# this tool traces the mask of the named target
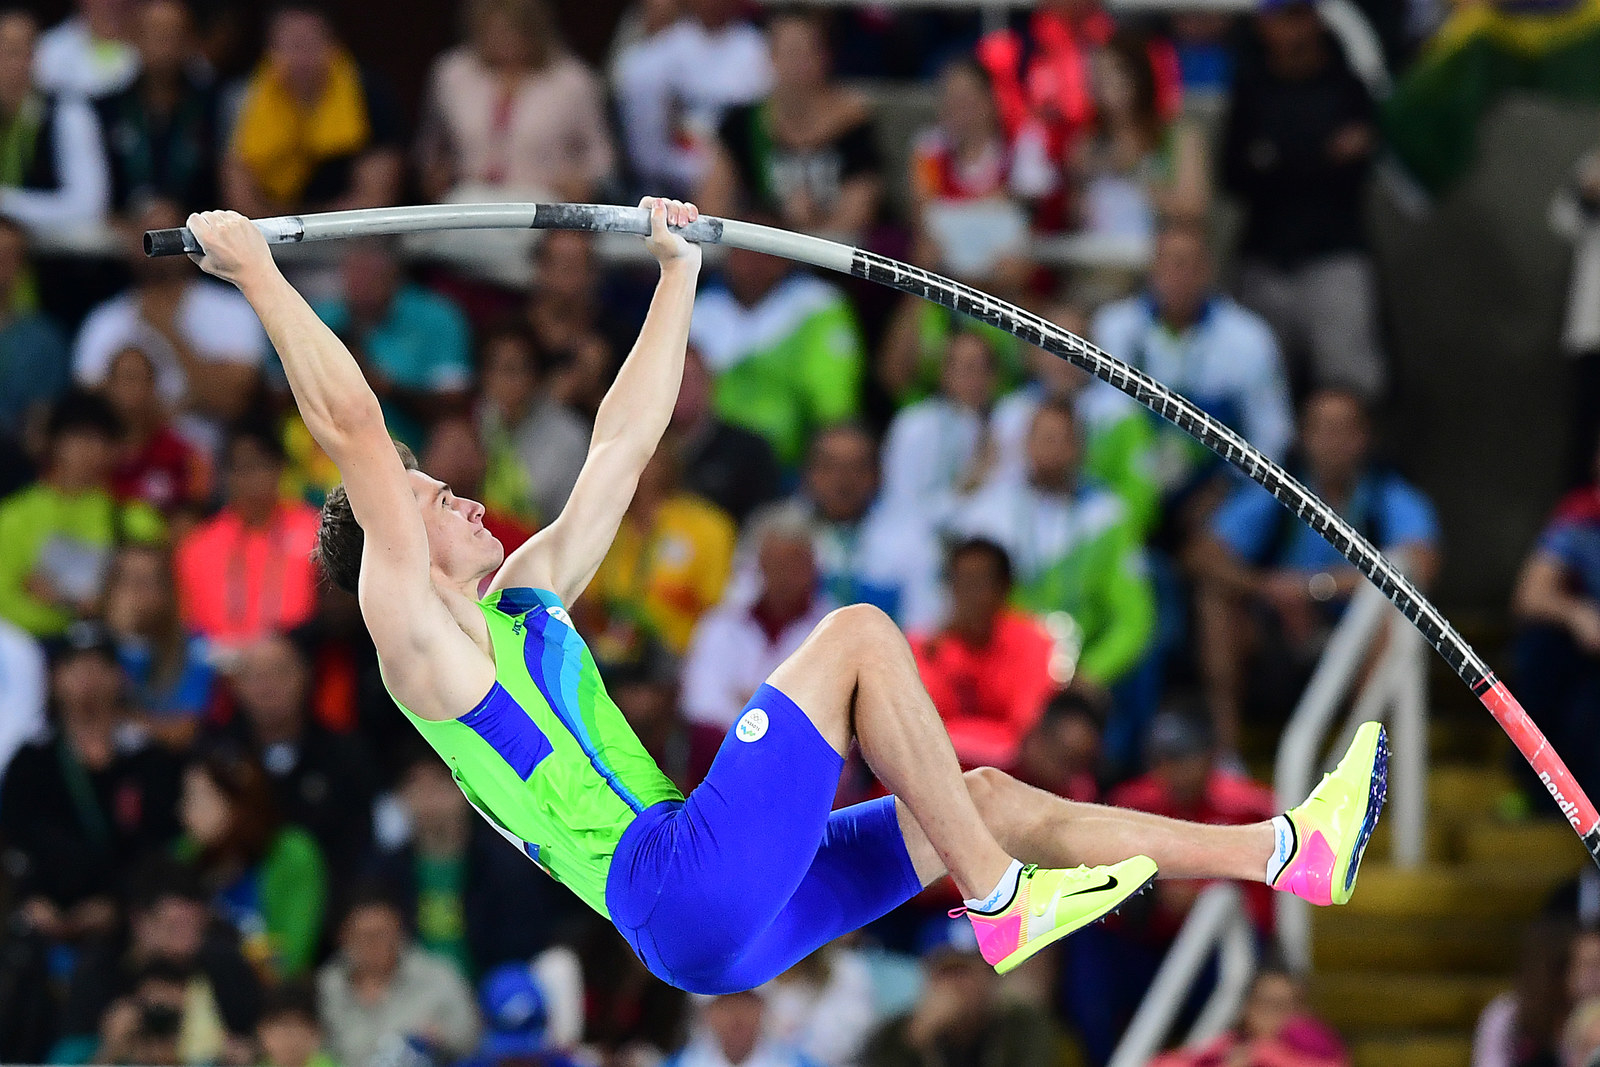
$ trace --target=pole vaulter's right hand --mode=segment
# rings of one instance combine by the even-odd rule
[[[701,251],[699,245],[685,240],[682,236],[672,231],[669,226],[686,226],[698,218],[698,208],[691,203],[666,198],[644,197],[639,204],[651,212],[651,233],[646,239],[646,245],[664,269],[670,264],[685,265],[698,268],[701,262]]]
[[[186,222],[205,253],[189,255],[203,270],[242,289],[260,277],[275,270],[275,264],[264,236],[250,220],[237,212],[219,210],[191,214]]]

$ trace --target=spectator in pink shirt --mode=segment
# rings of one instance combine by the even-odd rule
[[[1222,1035],[1198,1048],[1175,1050],[1153,1060],[1149,1067],[1347,1067],[1351,1060],[1338,1034],[1327,1024],[1310,1015],[1306,1008],[1303,982],[1282,966],[1267,964],[1255,976],[1237,1024]]]
[[[545,0],[475,0],[468,7],[468,40],[437,59],[430,77],[421,147],[422,184],[430,199],[443,200],[462,183],[507,191],[536,191],[571,202],[590,202],[614,165],[614,150],[607,131],[602,89],[596,76],[560,44]]]

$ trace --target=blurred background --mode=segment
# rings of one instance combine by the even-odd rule
[[[1295,472],[1420,582],[1513,687],[1590,792],[1600,791],[1600,0],[1107,0],[897,0],[777,7],[725,0],[259,3],[242,0],[85,0],[0,9],[0,1058],[21,1063],[353,1067],[539,1064],[597,1067],[1098,1067],[1591,1064],[1600,1045],[1600,881],[1555,808],[1463,686],[1332,550],[1202,448],[1055,358],[926,303],[747,252],[710,250],[674,420],[598,577],[572,611],[627,718],[672,778],[692,789],[754,688],[832,606],[872,602],[900,622],[965,766],[996,765],[1057,794],[1218,823],[1255,821],[1300,800],[1356,718],[1384,717],[1394,745],[1390,803],[1351,906],[1314,916],[1258,887],[1171,882],[1001,980],[983,963],[944,886],[747,995],[692,999],[651,978],[609,926],[496,839],[388,700],[352,599],[323,583],[307,557],[335,471],[295,414],[277,357],[243,299],[180,260],[143,260],[138,234],[218,205],[256,216],[409,203],[692,197],[704,211],[825,235],[945,272],[1050,318],[1179,390]],[[279,262],[362,364],[393,429],[512,549],[557,515],[583,462],[593,413],[641,323],[655,275],[637,240],[482,231],[282,248]],[[881,793],[866,766],[850,761],[839,801]]]

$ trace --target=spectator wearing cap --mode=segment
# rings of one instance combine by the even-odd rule
[[[139,211],[126,246],[126,258],[133,277],[133,287],[95,307],[85,319],[75,339],[72,362],[74,380],[90,388],[104,385],[117,355],[130,346],[145,352],[156,368],[156,390],[183,434],[208,454],[214,454],[222,440],[223,426],[244,414],[257,387],[268,348],[265,330],[239,292],[199,273],[181,257],[146,258],[140,238],[143,230],[181,226],[185,217],[181,208],[169,201],[151,201]]]
[[[831,78],[826,18],[822,12],[795,9],[777,14],[767,23],[766,34],[774,77],[771,93],[762,101],[730,107],[720,122],[709,168],[693,197],[703,210],[712,215],[732,214],[741,202],[776,214],[786,228],[807,233],[822,233],[854,245],[876,221],[883,192],[883,166],[874,136],[871,102],[862,94],[841,88]]]
[[[779,497],[781,474],[771,445],[760,435],[731,423],[716,413],[711,372],[699,350],[692,345],[687,348],[682,378],[670,424],[681,441],[686,488],[722,508],[741,526],[755,510]]]
[[[0,844],[6,869],[13,872],[23,923],[47,940],[58,943],[109,932],[118,917],[114,899],[120,880],[135,857],[169,845],[177,835],[178,767],[175,757],[145,741],[132,725],[124,697],[126,684],[110,635],[94,623],[79,623],[57,643],[51,667],[52,731],[47,737],[23,747],[11,761],[0,789]]]
[[[420,450],[428,426],[439,413],[465,410],[467,393],[472,381],[470,326],[460,308],[447,297],[408,280],[395,243],[377,238],[348,242],[340,260],[338,297],[314,304],[318,316],[352,350],[383,407],[385,423],[400,440]]]
[[[43,474],[38,481],[0,500],[0,616],[39,637],[59,636],[76,615],[90,612],[100,597],[114,544],[121,540],[159,541],[164,532],[162,519],[142,503],[118,504],[111,490],[121,425],[110,405],[97,396],[74,389],[57,401],[46,424]]]
[[[1516,647],[1517,690],[1529,712],[1567,759],[1574,775],[1585,790],[1600,788],[1600,760],[1589,741],[1600,722],[1600,447],[1596,445],[1592,484],[1569,493],[1559,504],[1522,567],[1513,595],[1512,611],[1520,626]]]
[[[1095,803],[1100,800],[1102,776],[1102,741],[1107,713],[1105,703],[1087,691],[1069,688],[1053,695],[1044,705],[1043,713],[1023,740],[1013,775],[1026,784],[1064,798],[1083,803]]]
[[[690,1039],[683,1049],[667,1059],[665,1067],[816,1067],[815,1063],[795,1047],[776,1042],[766,1030],[767,1005],[764,990],[758,989],[696,1000],[694,1017],[690,1024]]]
[[[103,618],[117,646],[118,658],[129,681],[129,702],[146,727],[173,749],[186,748],[212,704],[215,676],[205,642],[185,629],[178,611],[176,586],[170,550],[166,546],[131,544],[123,544],[113,557],[105,590]]]
[[[262,1051],[259,1067],[341,1067],[326,1050],[324,1030],[318,1015],[316,991],[310,984],[298,982],[285,982],[267,994],[256,1031],[257,1042]]]
[[[489,331],[479,346],[481,396],[475,413],[479,432],[488,451],[484,502],[520,522],[538,527],[553,521],[565,505],[587,456],[590,433],[581,418],[555,400],[550,393],[546,354],[531,330],[517,323],[504,323]]]
[[[380,889],[364,886],[354,895],[338,928],[338,952],[317,972],[318,1003],[326,1034],[328,1052],[344,1067],[373,1067],[379,1056],[401,1056],[407,1043],[420,1044],[436,1061],[451,1062],[470,1053],[477,1046],[481,1027],[471,987],[450,962],[415,945],[408,936],[400,907]]]
[[[6,131],[7,150],[0,158],[0,213],[23,225],[31,235],[40,236],[97,225],[105,217],[109,196],[109,177],[94,111],[79,95],[46,86],[36,65],[37,20],[24,8],[13,8],[0,15],[0,128]]]
[[[684,5],[685,15],[658,32],[627,47],[616,58],[611,73],[627,160],[635,186],[669,195],[686,196],[705,176],[716,131],[728,108],[760,99],[771,87],[772,68],[762,32],[742,18],[737,0],[694,0]]]
[[[779,258],[731,248],[720,279],[702,288],[696,300],[690,337],[713,373],[715,408],[721,418],[766,437],[784,467],[792,470],[803,459],[808,441],[821,429],[857,415],[866,359],[856,317],[843,291]]]
[[[0,214],[0,440],[21,438],[34,418],[43,415],[48,407],[70,384],[70,361],[66,341],[57,326],[38,310],[38,297],[30,269],[27,232],[16,222]]]
[[[409,841],[380,853],[370,865],[372,880],[390,889],[419,948],[452,965],[456,974],[469,981],[510,960],[527,960],[550,945],[575,918],[575,898],[504,841],[489,823],[478,817],[451,777],[450,768],[430,750],[419,750],[401,772],[396,795],[409,823]]]
[[[1240,300],[1269,321],[1292,362],[1305,368],[1304,378],[1314,385],[1343,383],[1375,401],[1386,387],[1387,373],[1379,335],[1378,284],[1364,234],[1364,191],[1378,145],[1376,105],[1309,0],[1262,0],[1237,65],[1222,137],[1221,181],[1240,200],[1246,217],[1238,249]]]
[[[135,6],[131,37],[138,56],[137,74],[126,87],[93,100],[111,176],[111,209],[122,217],[148,199],[157,198],[177,204],[183,211],[204,210],[216,204],[222,132],[217,90],[207,64],[200,56],[191,13],[181,0],[142,0]]]
[[[577,957],[569,948],[554,948],[535,959],[504,963],[490,971],[479,984],[479,1002],[486,1029],[476,1053],[462,1062],[458,1067],[569,1067],[573,1062],[566,1054],[581,1034],[582,988]]]
[[[1212,518],[1209,532],[1197,540],[1194,563],[1205,584],[1199,602],[1201,654],[1220,743],[1226,750],[1236,750],[1238,722],[1244,710],[1246,669],[1260,687],[1277,686],[1268,698],[1271,705],[1291,700],[1311,670],[1338,615],[1363,579],[1332,546],[1261,489],[1248,484],[1237,489]],[[1406,570],[1413,581],[1426,589],[1439,568],[1439,527],[1431,503],[1398,474],[1373,460],[1374,444],[1369,408],[1360,393],[1344,388],[1321,388],[1308,397],[1303,407],[1299,475],[1310,489]]]
[[[202,1054],[210,1061],[224,1052],[228,1062],[241,1062],[260,1010],[260,977],[241,952],[237,930],[211,912],[206,892],[195,869],[160,852],[143,858],[130,877],[127,888],[125,929],[95,942],[84,953],[69,983],[61,1019],[61,1038],[48,1061],[58,1063],[88,1062],[104,1029],[102,1022],[134,993],[140,977],[151,965],[164,965],[186,975],[184,1006],[208,1015],[209,1027],[192,1027],[189,1053]]]
[[[111,405],[123,427],[117,466],[113,478],[113,489],[119,501],[141,500],[186,529],[209,494],[212,480],[211,458],[177,431],[159,391],[158,372],[154,359],[141,347],[127,346],[113,356],[99,391]]]
[[[195,528],[178,543],[175,557],[181,610],[185,623],[226,654],[268,634],[289,631],[311,619],[317,607],[317,576],[310,556],[316,542],[319,512],[304,503],[285,501],[279,494],[286,460],[281,441],[266,424],[244,424],[234,428],[224,454],[224,507],[211,519]]]
[[[822,430],[812,441],[798,493],[757,513],[751,520],[751,529],[774,520],[810,526],[823,595],[834,605],[869,603],[891,616],[904,630],[937,626],[942,606],[939,582],[940,556],[935,534],[921,513],[910,513],[890,507],[880,496],[878,447],[870,432],[857,423],[840,423]],[[754,571],[754,540],[743,553],[738,589],[747,589]]]
[[[1061,1037],[1048,1017],[1033,1007],[1019,1002],[1006,1002],[999,997],[1000,979],[981,956],[971,926],[965,919],[932,919],[919,937],[924,978],[923,987],[910,1013],[890,1020],[870,1040],[861,1058],[862,1067],[922,1067],[930,1063],[980,1063],[988,1067],[1027,1067],[1056,1061]]]
[[[750,537],[755,543],[759,588],[753,598],[733,592],[698,623],[691,639],[683,667],[682,706],[691,734],[689,777],[697,782],[709,768],[722,739],[769,673],[790,656],[829,610],[830,604],[819,592],[811,525],[782,514],[754,524]]]
[[[665,438],[641,474],[618,533],[589,587],[590,612],[603,612],[605,618],[590,640],[597,659],[606,664],[634,659],[649,639],[661,641],[675,656],[684,654],[696,622],[719,602],[728,583],[738,533],[733,521],[714,505],[682,489],[682,467],[675,439]]]
[[[305,210],[370,208],[393,204],[399,193],[403,169],[401,112],[386,86],[354,58],[338,38],[325,10],[312,0],[295,0],[278,5],[267,24],[265,57],[246,84],[238,118],[223,160],[222,182],[225,205],[255,219]]]
[[[988,538],[1006,549],[1016,571],[1016,605],[1043,616],[1062,611],[1071,617],[1079,635],[1078,680],[1105,689],[1129,674],[1145,654],[1154,631],[1155,605],[1140,540],[1120,498],[1081,477],[1082,443],[1074,407],[1067,401],[1048,401],[1035,412],[1026,442],[1027,460],[1024,475],[992,482],[966,499],[950,524],[958,535]]]
[[[943,720],[963,767],[992,766],[1009,769],[1017,763],[1024,738],[1036,727],[1050,693],[1071,679],[1071,649],[1064,648],[1040,620],[1010,606],[1013,584],[1010,557],[1003,547],[984,538],[970,538],[957,543],[950,551],[947,569],[950,606],[944,626],[935,632],[911,635],[910,643],[921,678]]]
[[[378,773],[362,735],[337,733],[324,727],[313,714],[310,706],[312,673],[305,648],[287,635],[272,632],[242,647],[229,675],[235,713],[229,729],[257,753],[271,786],[277,809],[288,822],[306,830],[315,839],[336,881],[367,863],[373,840],[373,805],[378,789]]]

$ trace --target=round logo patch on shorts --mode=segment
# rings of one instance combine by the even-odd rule
[[[766,734],[769,723],[768,717],[764,710],[757,708],[752,708],[745,713],[736,724],[735,733],[739,740],[745,742],[756,742]]]

